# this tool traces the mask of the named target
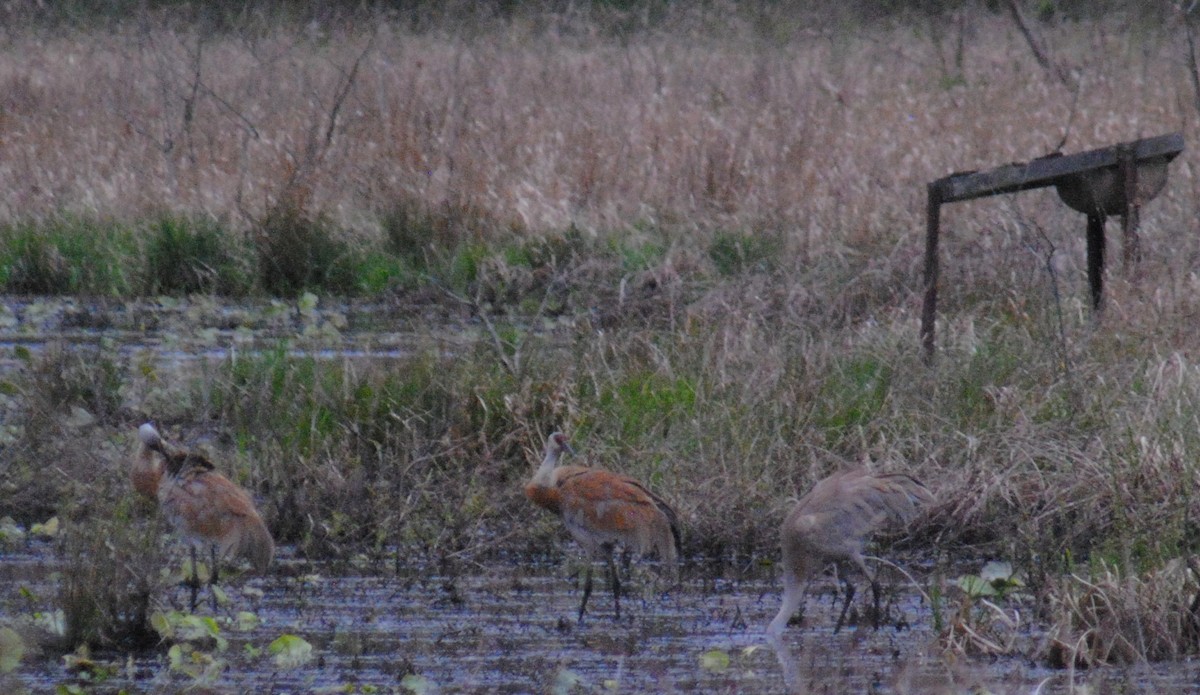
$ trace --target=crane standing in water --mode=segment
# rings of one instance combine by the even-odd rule
[[[157,469],[157,498],[163,514],[177,531],[191,542],[192,572],[190,583],[194,611],[200,584],[196,561],[195,544],[208,544],[212,549],[213,562],[210,572],[210,585],[217,581],[219,560],[232,556],[242,556],[250,560],[256,571],[262,573],[267,570],[274,554],[274,542],[249,494],[216,470],[211,462],[201,455],[179,450],[165,442],[153,425],[146,423],[139,427],[139,437],[143,445],[131,473],[135,488],[145,495]]]
[[[879,586],[876,575],[868,570],[862,554],[867,538],[888,520],[904,523],[915,517],[919,506],[933,502],[933,496],[921,482],[906,474],[871,474],[861,468],[834,474],[821,480],[797,502],[782,524],[781,541],[784,591],[781,609],[767,628],[768,635],[778,640],[803,599],[808,580],[830,563],[856,565],[870,581],[873,594],[876,628],[879,620]],[[845,599],[834,632],[842,626],[855,592],[844,566],[840,571],[845,587]]]
[[[603,560],[607,562],[615,604],[615,619],[620,618],[620,583],[613,556],[616,546],[644,555],[655,552],[663,563],[674,565],[680,552],[680,537],[675,513],[667,503],[633,478],[601,469],[584,466],[558,466],[562,453],[575,453],[564,434],[556,432],[548,438],[542,463],[524,489],[525,494],[533,503],[558,515],[589,558],[578,619],[582,621],[592,588],[592,560]]]

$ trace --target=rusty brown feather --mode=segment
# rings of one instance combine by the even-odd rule
[[[620,614],[619,581],[613,561],[613,552],[619,546],[640,555],[655,554],[665,563],[673,565],[678,559],[680,543],[677,516],[668,504],[638,481],[628,476],[597,468],[582,466],[558,466],[562,453],[574,453],[564,434],[556,432],[548,438],[542,463],[524,489],[526,497],[535,504],[558,515],[571,534],[590,558],[607,562],[613,589],[617,618]],[[589,563],[579,617],[582,621],[591,589],[591,567]]]

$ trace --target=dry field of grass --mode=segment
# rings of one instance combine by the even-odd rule
[[[222,421],[240,437],[247,481],[271,492],[265,514],[283,524],[287,505],[310,503],[324,526],[382,523],[370,541],[419,538],[458,553],[480,536],[528,522],[518,487],[544,434],[561,426],[585,440],[594,459],[648,480],[681,510],[688,552],[702,561],[771,557],[787,497],[849,462],[909,471],[926,480],[941,500],[907,547],[939,547],[938,568],[962,556],[1012,561],[1036,596],[1032,614],[1079,659],[1171,658],[1196,649],[1190,606],[1199,586],[1180,561],[1197,551],[1200,404],[1198,107],[1182,19],[1122,16],[1034,24],[1052,59],[1073,77],[1075,94],[1038,64],[1012,18],[976,7],[951,19],[828,23],[717,4],[676,13],[619,33],[587,14],[530,15],[421,29],[385,17],[218,33],[148,15],[105,32],[0,29],[0,221],[11,225],[67,217],[129,224],[168,212],[207,217],[251,237],[278,206],[321,216],[355,245],[380,245],[389,214],[417,208],[437,217],[446,245],[538,239],[571,255],[548,270],[579,293],[569,359],[527,337],[524,370],[501,369],[487,343],[460,364],[416,359],[410,373],[297,374],[270,361],[229,366],[175,418]],[[1083,220],[1046,190],[949,206],[943,210],[942,351],[934,370],[921,363],[918,340],[926,183],[954,171],[1032,159],[1062,146],[1067,153],[1177,130],[1188,142],[1162,195],[1142,210],[1143,261],[1133,279],[1113,262],[1106,315],[1097,323],[1087,312]],[[503,535],[517,549],[556,535],[549,524]],[[538,275],[497,250],[489,272]],[[305,441],[286,427],[319,420],[327,429]],[[287,481],[313,484],[337,498],[283,491]],[[1110,258],[1119,259],[1120,234],[1110,222]],[[363,444],[336,443],[352,426]],[[305,529],[295,527],[284,539],[305,543]],[[362,506],[364,484],[382,492]],[[8,447],[13,461],[37,448]]]

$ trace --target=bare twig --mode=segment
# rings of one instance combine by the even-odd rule
[[[191,67],[192,77],[190,86],[183,98],[183,111],[181,115],[181,132],[186,145],[188,159],[194,165],[196,161],[195,145],[192,130],[195,114],[196,101],[202,84],[204,36],[200,35],[196,40],[194,49],[184,46],[191,54]]]
[[[1193,88],[1193,100],[1198,112],[1200,112],[1200,69],[1198,65],[1196,48],[1191,17],[1191,12],[1197,3],[1193,2],[1187,9],[1180,8],[1188,46],[1188,66]]]
[[[344,103],[356,81],[358,73],[362,63],[374,45],[375,34],[372,34],[349,70],[344,76],[341,84],[334,97],[334,101],[329,114],[324,140],[324,147],[328,148],[332,143],[337,124],[338,116]]]
[[[1036,243],[1025,242],[1027,249],[1041,260],[1050,281],[1050,288],[1054,300],[1056,323],[1056,349],[1059,357],[1058,361],[1061,366],[1071,402],[1076,404],[1080,402],[1075,386],[1071,358],[1067,339],[1062,299],[1057,270],[1054,266],[1053,259],[1057,249],[1050,237],[1041,226],[1029,223],[1021,214],[1014,204],[1012,208],[1018,226],[1027,232],[1032,229],[1038,236],[1043,247]],[[1044,255],[1040,253],[1042,247],[1046,249]]]
[[[1054,150],[1056,152],[1061,152],[1068,142],[1072,127],[1076,116],[1080,93],[1082,92],[1082,88],[1077,88],[1072,91],[1072,97],[1069,109],[1066,123],[1064,127],[1062,136]]]
[[[348,70],[342,72],[342,76],[334,90],[333,99],[327,114],[322,134],[318,137],[316,124],[309,130],[309,138],[303,150],[303,156],[293,156],[294,164],[280,189],[276,203],[294,204],[296,201],[292,194],[303,189],[306,180],[313,174],[330,150],[337,130],[339,115],[356,82],[361,65],[373,47],[376,34],[372,34]]]
[[[1042,43],[1029,25],[1016,0],[1008,0],[1007,4],[1013,17],[1039,65],[1057,78],[1064,86],[1073,91],[1078,89],[1078,85],[1064,68],[1053,61],[1049,56]]]

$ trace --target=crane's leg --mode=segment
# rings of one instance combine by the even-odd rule
[[[611,585],[613,593],[615,606],[615,620],[620,620],[620,581],[617,569],[611,553],[608,557],[608,565],[611,581]]]
[[[841,611],[834,630],[835,635],[839,631],[843,624],[849,609],[851,603],[855,594],[855,589],[848,576],[844,576],[843,580],[845,591],[845,597]]]
[[[882,611],[880,599],[880,586],[876,576],[871,576],[871,585],[873,597],[874,619],[874,629],[877,630],[880,628]]]
[[[195,544],[190,544],[190,549],[191,569],[190,576],[185,582],[191,588],[190,605],[190,611],[194,613],[198,603],[198,598],[200,583],[198,571],[198,563]]]
[[[586,570],[583,595],[579,611],[578,620],[581,624],[586,611],[586,604],[593,588],[592,579],[592,565],[589,559]]]
[[[805,585],[795,578],[791,572],[785,570],[784,579],[784,590],[781,607],[778,613],[768,626],[767,630],[768,636],[775,640],[779,640],[793,615],[800,606],[805,595]]]
[[[880,598],[880,586],[878,580],[878,572],[872,573],[866,565],[865,561],[860,557],[856,557],[855,561],[864,575],[870,582],[872,591],[873,605],[873,626],[875,630],[880,629],[882,610]]]
[[[209,570],[209,590],[212,609],[215,614],[218,609],[218,601],[215,589],[219,574],[218,566],[217,547],[215,544],[210,544],[210,552],[211,564]]]

